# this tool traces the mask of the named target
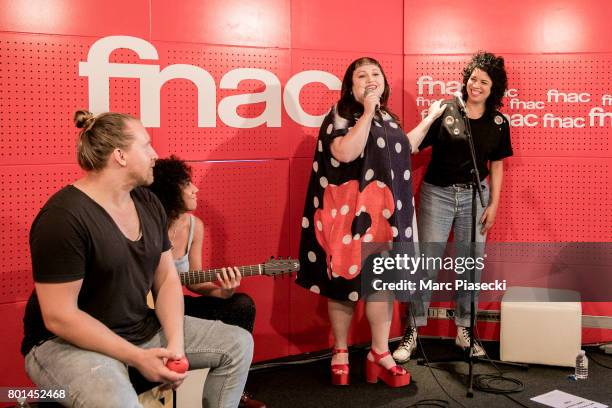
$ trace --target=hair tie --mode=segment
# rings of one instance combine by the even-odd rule
[[[95,122],[96,118],[94,115],[90,115],[85,121],[84,132],[86,132],[90,130],[93,126]]]

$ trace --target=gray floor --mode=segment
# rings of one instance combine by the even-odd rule
[[[502,395],[491,394],[476,390],[473,398],[466,398],[468,365],[463,362],[435,364],[440,368],[431,370],[412,361],[406,365],[414,379],[409,386],[393,390],[382,383],[369,384],[364,381],[363,368],[366,351],[357,349],[351,353],[351,385],[346,387],[334,387],[329,384],[329,358],[311,363],[255,370],[249,376],[248,389],[256,398],[265,402],[269,408],[284,407],[296,408],[303,407],[369,407],[405,408],[423,399],[440,399],[451,400],[443,392],[432,376],[432,372],[450,395],[466,407],[483,407],[487,408],[521,406]],[[557,389],[612,406],[612,371],[590,361],[588,381],[573,381],[567,378],[574,369],[533,365],[526,370],[499,366],[507,375],[523,382],[525,390],[511,395],[513,399],[528,407],[545,407],[529,399],[533,397]],[[429,358],[463,357],[451,340],[423,339],[424,350]],[[490,363],[478,363],[475,367],[474,374],[496,374],[496,370]],[[597,353],[596,349],[588,349],[601,362],[612,367],[612,357]],[[492,359],[497,357],[498,343],[488,342],[485,346]],[[457,403],[450,401],[450,407],[460,407]]]

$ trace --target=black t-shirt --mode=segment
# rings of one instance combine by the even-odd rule
[[[30,231],[30,244],[34,281],[41,283],[61,283],[83,279],[78,298],[78,307],[104,324],[121,337],[135,344],[146,341],[159,331],[160,325],[153,311],[147,306],[146,297],[152,286],[153,278],[162,253],[170,248],[166,225],[166,215],[158,199],[146,188],[136,188],[131,193],[139,218],[142,236],[137,242],[126,238],[109,214],[97,203],[76,187],[69,185],[52,196],[37,215]],[[34,290],[27,304],[24,319],[24,337],[21,350],[24,356],[35,346],[55,336],[45,328],[35,290]]]
[[[418,149],[421,150],[432,145],[432,157],[425,176],[425,182],[439,186],[447,186],[458,183],[472,183],[471,171],[472,167],[469,146],[466,136],[451,136],[442,124],[442,119],[448,115],[444,114],[431,125],[427,134]],[[485,113],[480,119],[469,119],[474,141],[477,163],[481,181],[489,175],[488,162],[500,160],[513,155],[510,137],[509,122],[500,112],[496,111],[491,114]]]

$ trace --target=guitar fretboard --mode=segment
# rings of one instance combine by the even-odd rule
[[[185,272],[179,272],[181,284],[185,285],[189,285],[207,282],[212,282],[217,280],[217,274],[222,274],[222,268],[217,269],[203,270],[197,270]],[[249,265],[237,267],[243,277],[262,275],[264,266],[263,264],[257,264],[255,265]]]

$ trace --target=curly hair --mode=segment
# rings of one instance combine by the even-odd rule
[[[499,109],[503,106],[502,99],[507,88],[508,84],[504,61],[504,58],[485,51],[478,51],[472,58],[463,71],[463,84],[462,91],[463,99],[467,101],[467,83],[475,68],[477,68],[487,73],[492,81],[491,92],[485,103],[486,113],[490,114]]]
[[[166,212],[169,222],[177,219],[186,209],[182,196],[182,188],[188,184],[191,180],[192,169],[184,161],[173,155],[164,159],[158,159],[153,169],[154,175],[154,182],[148,187],[160,200]]]
[[[383,69],[379,62],[373,58],[369,57],[361,57],[352,62],[347,68],[343,78],[340,97],[338,104],[338,114],[342,117],[348,120],[352,120],[355,114],[360,115],[364,112],[364,106],[356,100],[352,94],[353,82],[353,73],[358,67],[371,64],[377,66],[380,70],[384,79],[384,90],[380,98],[380,108],[388,113],[399,123],[399,117],[390,111],[387,106],[390,93],[390,87]]]

